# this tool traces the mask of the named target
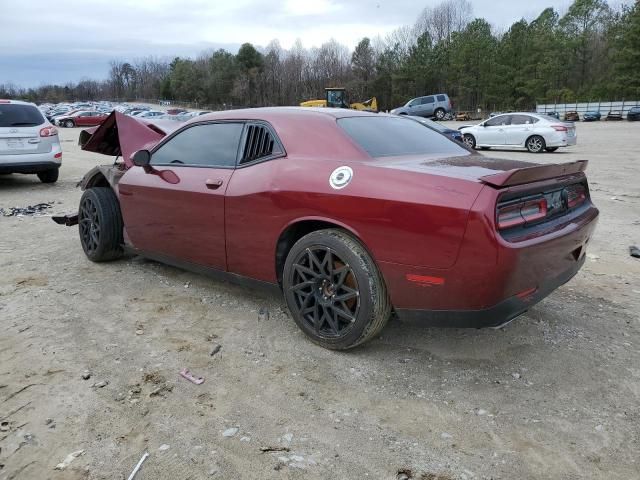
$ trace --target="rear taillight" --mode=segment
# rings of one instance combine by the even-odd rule
[[[585,187],[581,184],[576,184],[570,186],[565,189],[566,193],[567,204],[568,208],[572,208],[576,207],[580,205],[585,201],[587,197],[587,193]]]
[[[40,130],[40,137],[45,137],[54,136],[58,134],[57,128],[53,126],[48,126],[50,127],[45,127]]]
[[[498,208],[497,215],[497,227],[501,230],[544,219],[547,215],[548,210],[547,201],[543,196],[539,198],[531,199],[525,201],[514,203]]]
[[[62,157],[62,152],[59,152],[55,154],[54,157],[56,159],[61,159]]]
[[[562,125],[551,125],[551,129],[552,128],[557,131],[562,131],[567,132],[568,130],[568,128],[566,126]]]

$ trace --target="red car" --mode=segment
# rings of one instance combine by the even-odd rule
[[[100,125],[108,116],[107,114],[97,111],[93,111],[79,110],[81,111],[76,111],[68,115],[64,115],[56,118],[55,121],[57,125],[69,128],[85,126],[93,126]]]
[[[416,122],[396,116],[344,110],[283,107],[220,112],[197,117],[166,136],[163,128],[115,113],[103,125],[82,135],[83,149],[123,157],[123,162],[95,168],[83,178],[79,214],[55,220],[79,225],[81,245],[92,261],[113,260],[128,251],[187,269],[282,291],[294,320],[311,340],[330,349],[349,349],[378,335],[394,310],[400,318],[419,318],[429,325],[460,327],[498,326],[514,319],[574,276],[585,262],[585,250],[596,225],[598,211],[591,202],[583,161],[558,165],[543,165],[484,157]]]

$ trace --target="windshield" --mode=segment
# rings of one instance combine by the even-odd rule
[[[45,120],[42,114],[35,106],[19,104],[0,104],[0,128],[5,127],[23,127],[36,126],[45,123]]]
[[[383,116],[364,116],[338,119],[338,124],[357,144],[373,157],[399,156],[410,155],[441,155],[447,157],[469,155],[468,151],[452,140],[416,122],[397,117]]]
[[[449,130],[448,128],[436,122],[429,119],[422,117],[414,116],[410,116],[408,117],[428,127],[436,130],[440,132],[445,132]]]
[[[546,120],[549,121],[558,123],[558,118],[549,115],[541,114],[536,114],[536,116]],[[568,112],[566,113],[570,113],[572,112]]]

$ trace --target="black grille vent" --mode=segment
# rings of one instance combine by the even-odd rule
[[[266,127],[258,125],[248,125],[246,140],[242,163],[246,163],[272,155],[274,152],[275,141],[271,133]]]

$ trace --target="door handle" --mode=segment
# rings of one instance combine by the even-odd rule
[[[212,189],[214,190],[219,188],[223,184],[223,180],[222,179],[210,180],[212,179],[207,179],[205,183],[208,189]]]

